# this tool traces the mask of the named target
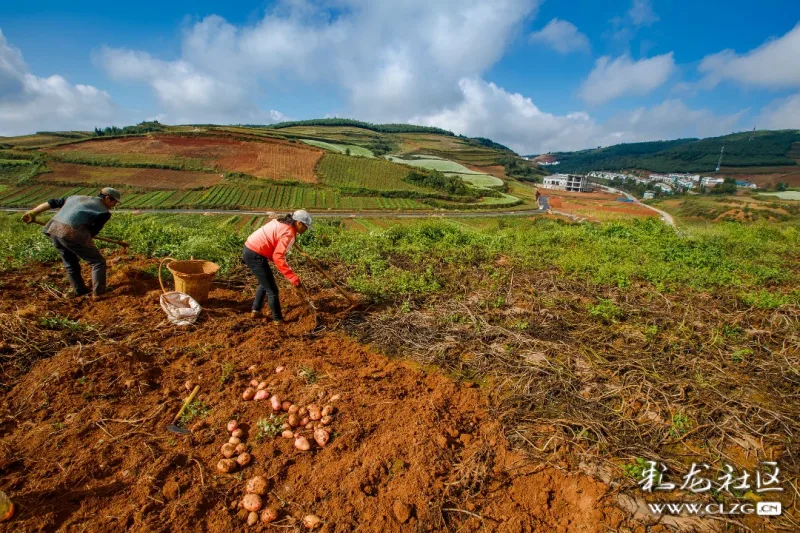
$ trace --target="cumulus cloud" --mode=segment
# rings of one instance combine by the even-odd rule
[[[165,61],[137,51],[106,48],[99,53],[99,61],[112,76],[133,78],[150,85],[168,114],[205,116],[228,106],[253,109],[248,96],[263,84],[303,82],[329,84],[343,89],[350,113],[369,120],[382,121],[405,120],[411,111],[431,112],[459,98],[458,79],[479,76],[501,58],[507,44],[520,28],[522,22],[535,11],[540,0],[499,0],[490,3],[480,0],[409,0],[399,3],[368,0],[338,0],[313,5],[304,0],[283,0],[252,25],[237,27],[216,16],[207,17],[190,28],[184,35],[180,60]],[[192,98],[174,98],[187,89],[192,89]]]
[[[635,26],[648,26],[659,20],[659,18],[655,13],[649,0],[634,0],[632,6],[628,12],[628,15]]]
[[[609,56],[604,56],[598,59],[588,77],[583,83],[579,92],[580,97],[586,102],[592,105],[602,104],[625,95],[644,95],[659,87],[666,82],[676,69],[672,51],[670,53],[634,61],[627,54],[612,60]]]
[[[760,128],[773,129],[800,129],[800,92],[787,97],[775,100],[762,109],[757,123]]]
[[[460,80],[459,86],[462,96],[459,103],[435,113],[413,117],[410,122],[441,127],[464,135],[488,137],[524,154],[584,149],[621,143],[668,139],[679,137],[704,137],[724,134],[735,130],[744,112],[719,117],[708,110],[692,110],[679,100],[669,100],[649,108],[644,107],[618,114],[603,123],[598,122],[585,112],[581,111],[560,115],[545,112],[538,108],[531,99],[518,93],[510,93],[492,83],[476,78]]]
[[[741,55],[730,49],[704,57],[698,68],[699,72],[705,75],[701,83],[707,88],[712,88],[725,79],[747,85],[774,88],[800,87],[800,22],[794,28],[779,38],[769,40],[757,48]]]
[[[554,18],[541,30],[530,35],[530,42],[542,43],[552,48],[562,54],[567,54],[574,51],[590,51],[590,44],[588,38],[582,33],[570,22]]]
[[[0,29],[0,135],[15,135],[44,130],[60,130],[87,129],[108,124],[114,117],[116,110],[109,94],[92,86],[79,84],[73,85],[61,76],[55,75],[44,78],[30,73],[20,51],[9,44]]]

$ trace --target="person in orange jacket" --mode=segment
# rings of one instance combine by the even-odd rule
[[[295,240],[297,234],[303,234],[312,227],[312,218],[306,210],[298,210],[293,213],[273,220],[255,231],[246,240],[243,252],[243,261],[251,270],[258,280],[259,284],[253,303],[251,312],[254,317],[261,317],[265,295],[274,321],[283,322],[283,317],[279,300],[279,291],[269,264],[270,259],[282,274],[298,289],[304,290],[300,279],[287,263],[285,257]]]

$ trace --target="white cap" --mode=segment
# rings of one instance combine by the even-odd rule
[[[310,230],[313,224],[311,216],[306,210],[298,210],[294,212],[293,211],[292,216],[293,220],[303,222]]]

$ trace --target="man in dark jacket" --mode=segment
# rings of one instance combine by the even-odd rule
[[[69,281],[75,291],[76,297],[91,293],[81,275],[79,259],[86,261],[92,268],[93,295],[95,299],[103,299],[106,292],[106,261],[94,244],[93,239],[101,230],[111,216],[110,209],[120,203],[120,193],[112,187],[106,187],[95,197],[77,195],[58,199],[53,199],[41,204],[23,216],[23,222],[33,223],[37,215],[50,209],[61,209],[45,226],[43,232],[50,237],[55,247],[61,255]]]

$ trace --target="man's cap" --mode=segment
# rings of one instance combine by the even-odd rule
[[[111,187],[106,187],[101,190],[101,194],[105,196],[109,196],[113,198],[119,203],[121,203],[121,196],[120,192],[115,189]]]
[[[296,210],[292,215],[293,220],[303,222],[310,230],[313,224],[311,216],[306,210]]]

